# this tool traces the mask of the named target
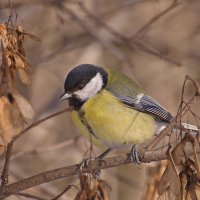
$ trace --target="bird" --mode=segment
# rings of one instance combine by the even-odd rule
[[[88,139],[92,139],[93,144],[106,146],[107,150],[98,157],[102,158],[114,149],[118,149],[122,147],[132,145],[131,155],[131,160],[136,163],[140,163],[137,153],[136,145],[146,142],[154,136],[160,133],[171,121],[175,117],[168,111],[150,96],[146,94],[144,90],[133,80],[119,71],[107,68],[100,67],[92,64],[80,64],[74,68],[68,73],[64,82],[64,93],[60,96],[60,100],[68,100],[69,106],[73,108],[71,116],[74,123],[78,128],[83,136],[84,136]],[[183,124],[184,127],[190,129],[197,129],[197,127],[192,125]]]

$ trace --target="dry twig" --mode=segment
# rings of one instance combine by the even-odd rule
[[[91,161],[91,164],[87,167],[83,168],[81,172],[80,168],[80,164],[77,164],[52,170],[45,172],[36,175],[5,186],[3,196],[0,196],[0,198],[9,196],[13,194],[14,193],[45,183],[52,181],[57,179],[64,178],[80,174],[81,173],[93,173],[100,170],[117,166],[131,163],[131,161],[129,157],[129,153],[121,155],[120,155],[100,160]],[[141,162],[146,163],[154,161],[158,161],[163,160],[167,158],[166,151],[167,150],[163,151],[154,151],[156,152],[149,151],[144,153],[140,158]],[[193,154],[193,150],[189,150],[185,152],[188,156]],[[179,156],[185,156],[183,151]],[[200,151],[198,148],[197,152],[199,153]]]

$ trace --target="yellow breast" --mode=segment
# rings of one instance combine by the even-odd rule
[[[149,139],[153,136],[155,127],[155,122],[154,118],[150,115],[137,111],[127,106],[122,103],[115,97],[109,92],[103,89],[102,91],[89,100],[83,105],[82,109],[85,114],[84,116],[87,122],[92,129],[97,138],[104,144],[109,147],[113,147],[114,148],[122,144],[137,144],[143,142],[148,139]],[[86,127],[82,123],[79,116],[77,111],[73,111],[72,114],[73,121],[80,130],[80,131],[85,137],[90,138],[89,133]],[[100,142],[92,136],[93,142],[97,144]]]

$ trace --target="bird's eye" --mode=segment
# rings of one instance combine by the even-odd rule
[[[79,91],[80,90],[83,89],[84,85],[83,83],[79,85],[78,86]]]

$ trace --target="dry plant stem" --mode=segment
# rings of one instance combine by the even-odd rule
[[[150,26],[151,26],[161,18],[164,16],[170,11],[180,5],[182,4],[180,3],[178,3],[177,0],[174,0],[172,4],[170,6],[160,13],[152,18],[151,20],[150,18],[150,21],[138,30],[136,34],[133,34],[135,35],[131,37],[131,41],[136,40],[140,35],[148,30]]]
[[[55,197],[50,200],[57,200],[58,199],[63,195],[69,190],[73,187],[74,187],[78,190],[80,189],[74,185],[68,185],[62,192]]]
[[[87,23],[85,22],[87,21],[83,20],[82,16],[77,15],[75,11],[67,6],[63,6],[65,5],[59,3],[57,5],[62,12],[65,13],[67,12],[72,18],[73,19],[85,30],[94,38],[102,44],[114,57],[121,62],[124,62],[122,61],[126,60],[126,55],[116,47],[115,46],[108,38],[104,37],[100,34],[100,32],[95,30],[94,27]]]
[[[40,200],[47,200],[47,199],[39,197],[36,196],[31,194],[19,192],[20,193],[15,193],[11,195],[13,195],[20,196],[33,199]]]
[[[53,113],[53,114],[43,118],[44,119],[39,120],[35,122],[34,122],[22,131],[16,136],[14,137],[12,141],[14,142],[16,140],[23,135],[28,131],[33,128],[37,126],[41,123],[43,123],[43,122],[48,120],[49,119],[61,114],[63,114],[63,113],[72,111],[73,109],[69,107],[70,108],[67,108],[63,110],[59,111],[55,113]]]
[[[28,155],[33,155],[42,153],[46,153],[52,151],[61,150],[59,149],[70,147],[70,146],[75,144],[80,138],[80,135],[77,136],[73,138],[69,139],[68,139],[63,142],[58,143],[50,145],[50,146],[38,148],[36,149],[32,149],[30,150],[17,152],[16,154],[13,154],[11,160],[15,160],[19,158],[20,157]]]
[[[5,161],[3,171],[1,175],[1,179],[0,194],[2,195],[4,192],[4,188],[5,186],[8,182],[8,177],[9,165],[12,153],[13,143],[12,141],[11,143],[9,143],[7,147]]]
[[[161,132],[158,137],[153,140],[150,144],[145,147],[145,150],[149,151],[150,150],[151,150],[164,138],[166,134],[170,133],[177,122],[177,119],[179,119],[179,117],[183,117],[188,111],[190,107],[194,102],[195,104],[195,102],[199,96],[194,95],[189,101],[183,108],[172,121],[168,124],[166,128],[162,131]]]
[[[200,86],[191,76],[187,75],[186,74],[186,79],[190,80],[194,85],[196,89],[196,95],[199,96],[200,96]]]
[[[181,66],[180,62],[177,61],[167,57],[167,56],[160,54],[162,53],[156,52],[156,51],[145,46],[139,42],[136,41],[139,34],[143,32],[142,30],[137,33],[137,37],[134,38],[134,41],[129,39],[125,36],[123,35],[119,32],[115,30],[111,27],[105,23],[99,18],[89,10],[86,7],[80,0],[79,2],[78,2],[81,9],[86,13],[89,18],[96,22],[99,26],[103,27],[107,31],[115,37],[121,42],[124,43],[132,48],[135,48],[146,53],[159,57],[165,60],[178,66]],[[169,11],[176,6],[181,4],[176,4],[176,1],[178,0],[175,0],[170,8],[167,9],[167,12],[164,12],[158,16],[154,17],[151,23],[148,23],[144,26],[146,31],[147,27],[148,28],[161,17],[163,16]]]
[[[92,164],[88,167],[83,168],[81,172],[80,168],[80,164],[77,164],[60,168],[41,173],[36,175],[17,182],[5,186],[3,196],[0,196],[0,198],[6,197],[26,189],[45,183],[52,181],[57,179],[64,178],[80,174],[81,173],[92,173],[96,171],[117,166],[131,163],[131,161],[129,157],[129,153],[121,155],[120,155],[100,160],[96,160],[92,161]],[[145,152],[145,154],[140,158],[141,162],[148,163],[146,162],[158,161],[163,160],[167,158],[166,151],[160,152],[162,151],[151,152],[153,151],[149,152]],[[186,155],[190,156],[191,155],[193,154],[193,151],[189,150],[191,151],[186,151]],[[179,156],[185,156],[183,151]],[[199,148],[198,150],[198,154],[200,152]]]
[[[14,137],[12,141],[8,144],[6,153],[6,157],[3,170],[1,177],[2,182],[1,183],[0,192],[1,196],[4,192],[5,185],[8,183],[8,177],[9,165],[11,157],[13,145],[16,140],[21,136],[27,132],[27,131],[41,123],[51,118],[64,113],[72,110],[72,108],[68,108],[63,110],[62,110],[46,117],[40,120],[33,123],[29,126],[26,128],[15,137]]]

